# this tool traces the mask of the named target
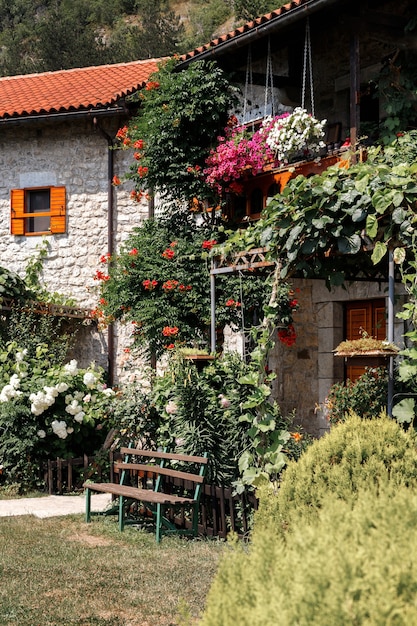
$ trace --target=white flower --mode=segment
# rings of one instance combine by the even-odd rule
[[[83,398],[83,402],[88,403],[91,401],[91,394],[89,393],[90,394],[86,394]]]
[[[66,407],[65,411],[72,415],[76,415],[80,410],[81,408],[78,402],[78,400],[74,399],[66,406]]]
[[[57,389],[58,393],[62,393],[68,390],[68,386],[67,383],[63,382],[61,382],[56,385],[56,391]]]
[[[78,422],[78,423],[82,423],[83,421],[84,415],[85,417],[85,412],[81,411],[78,412],[78,413],[74,415],[74,420]]]
[[[223,408],[229,408],[231,404],[230,400],[225,396],[222,394],[221,393],[218,397],[220,402],[220,406]]]
[[[78,371],[78,365],[76,360],[74,359],[70,361],[70,363],[64,365],[64,370],[68,373],[72,375],[75,375]]]
[[[177,412],[178,408],[176,403],[172,400],[170,400],[165,407],[165,411],[169,414],[174,414]]]
[[[84,375],[83,380],[84,384],[89,388],[93,388],[95,386],[96,382],[96,376],[91,372],[86,372]]]
[[[23,349],[25,350],[19,351],[17,352],[15,356],[15,360],[19,363],[23,361],[27,353],[27,349]]]
[[[52,429],[53,431],[59,438],[64,439],[66,438],[68,433],[67,432],[66,423],[67,422],[63,421],[54,420],[51,424]]]
[[[115,394],[114,390],[108,387],[102,390],[103,395],[110,397],[111,396],[115,395]]]
[[[74,428],[70,427],[67,428],[67,433],[70,434],[72,434],[74,432]]]
[[[43,430],[41,429],[37,431],[37,434],[39,438],[45,438],[46,436],[46,432]]]

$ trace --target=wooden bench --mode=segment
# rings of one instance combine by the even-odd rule
[[[124,461],[116,461],[114,465],[116,470],[121,471],[120,483],[95,483],[88,481],[83,485],[86,491],[86,523],[91,522],[91,491],[109,493],[119,498],[118,514],[120,531],[123,531],[125,523],[125,501],[130,499],[149,504],[155,518],[156,528],[156,542],[160,542],[162,534],[189,534],[196,536],[198,532],[198,511],[202,485],[205,475],[208,461],[207,454],[196,456],[181,454],[176,454],[165,451],[145,450],[128,447],[121,447],[120,453],[125,456]],[[188,506],[192,512],[192,520],[191,529],[179,529],[164,515],[166,507]],[[187,481],[191,488],[185,495],[175,494],[165,492],[165,477]],[[153,476],[154,488],[146,487],[147,480],[142,480],[146,485],[138,486],[141,478],[145,479]],[[126,483],[133,478],[137,483],[133,486]],[[132,461],[132,457],[145,460],[141,462]],[[191,470],[197,469],[197,473],[188,469],[191,464]],[[175,469],[175,465],[179,465],[181,469]],[[186,490],[181,489],[181,494]]]

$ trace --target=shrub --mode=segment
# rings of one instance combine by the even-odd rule
[[[315,518],[323,500],[329,492],[342,500],[354,499],[359,488],[371,485],[377,486],[389,479],[394,485],[412,485],[417,477],[417,465],[416,434],[412,431],[406,432],[394,421],[383,415],[378,419],[364,420],[352,414],[345,422],[332,428],[329,434],[314,442],[300,458],[298,462],[290,462],[283,473],[281,484],[276,494],[266,491],[262,492],[261,503],[256,517],[258,526],[265,526],[276,532],[283,532],[302,515]]]
[[[277,494],[263,492],[259,511],[255,517],[256,524],[279,532],[296,523],[300,516],[315,517],[328,493],[331,493],[342,500],[354,499],[358,490],[362,487],[373,485],[377,487],[388,480],[395,485],[409,485],[415,483],[417,476],[417,454],[416,447],[417,439],[414,431],[405,432],[396,422],[383,415],[379,419],[363,420],[355,415],[350,415],[346,421],[332,428],[329,434],[314,442],[301,456],[297,463],[290,462],[284,472]]]
[[[301,517],[294,531],[284,538],[270,533],[266,527],[258,532],[255,524],[255,539],[249,550],[239,548],[225,555],[209,594],[202,626],[276,626],[339,626],[350,624],[357,626],[383,625],[412,626],[417,625],[417,606],[415,601],[417,586],[417,565],[414,555],[417,545],[417,494],[404,487],[385,486],[380,494],[374,489],[359,490],[356,501],[345,502],[328,494],[323,502],[323,507],[313,522]]]
[[[347,414],[352,411],[362,417],[367,418],[377,415],[387,406],[387,382],[388,384],[387,372],[385,368],[380,368],[374,369],[368,368],[365,373],[358,378],[355,382],[349,381],[334,384],[330,389],[324,405],[330,423],[335,424],[346,419]]]

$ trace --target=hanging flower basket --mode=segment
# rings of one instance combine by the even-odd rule
[[[293,112],[273,117],[266,117],[258,131],[250,132],[246,127],[237,125],[236,120],[226,127],[224,136],[218,137],[218,146],[211,151],[206,161],[207,166],[203,172],[206,182],[221,195],[225,192],[239,193],[238,186],[250,176],[255,176],[264,171],[286,165],[291,162],[315,158],[325,146],[323,139],[326,120],[319,121],[302,108],[296,108]]]

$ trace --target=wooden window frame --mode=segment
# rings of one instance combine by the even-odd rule
[[[53,234],[66,233],[66,188],[62,186],[41,186],[39,187],[31,187],[11,190],[11,215],[10,219],[11,229],[11,234],[18,236],[41,236]],[[41,212],[31,212],[27,211],[27,201],[31,191],[40,191],[43,190],[49,190],[50,194],[50,206],[49,211]],[[50,228],[46,231],[30,231],[27,227],[27,222],[28,218],[41,217],[46,217],[50,217]]]

